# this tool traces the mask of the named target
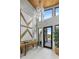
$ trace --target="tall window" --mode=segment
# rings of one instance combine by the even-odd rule
[[[45,10],[43,14],[44,18],[44,20],[46,20],[52,17],[53,9],[47,9],[49,10]]]
[[[56,7],[55,10],[55,15],[58,16],[59,14],[59,7]]]

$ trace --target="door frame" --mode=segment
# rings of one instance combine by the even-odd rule
[[[52,49],[53,45],[53,37],[52,39],[53,33],[53,26],[45,26],[47,27],[43,27],[43,47]],[[44,38],[45,40],[44,29],[46,28],[51,28],[51,47],[45,46],[45,41]]]

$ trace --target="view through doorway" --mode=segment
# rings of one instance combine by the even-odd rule
[[[47,26],[49,27],[44,27],[43,30],[43,46],[47,48],[51,48],[52,50],[52,37],[53,33],[52,35],[53,30],[51,29],[53,29],[52,26]]]

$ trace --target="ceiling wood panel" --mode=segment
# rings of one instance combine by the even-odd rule
[[[35,9],[37,6],[41,6],[42,4],[44,8],[52,6],[59,4],[59,0],[40,0],[40,5],[39,4],[39,0],[28,0],[32,5]]]

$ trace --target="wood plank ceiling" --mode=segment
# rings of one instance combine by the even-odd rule
[[[35,9],[36,7],[42,5],[44,8],[50,7],[55,5],[59,4],[59,0],[28,0],[32,5]],[[40,1],[40,5],[39,4]]]

